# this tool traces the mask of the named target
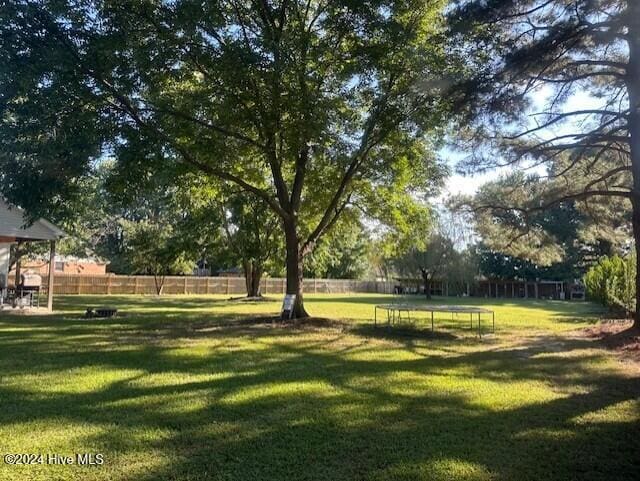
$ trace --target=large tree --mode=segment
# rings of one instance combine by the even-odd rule
[[[84,256],[87,251],[99,254],[110,262],[110,270],[119,273],[150,272],[150,266],[145,266],[144,256],[138,256],[131,247],[134,242],[137,251],[149,253],[158,250],[148,258],[170,258],[173,254],[178,262],[166,270],[156,269],[164,275],[191,273],[198,259],[218,267],[243,267],[249,298],[259,296],[261,276],[267,269],[271,272],[281,270],[279,253],[284,249],[277,216],[260,200],[225,182],[216,183],[178,169],[137,182],[132,190],[126,162],[115,163],[109,160],[102,160],[91,176],[83,179],[83,200],[75,203],[74,217],[63,224],[65,230],[74,236],[64,240],[61,251]],[[171,235],[159,235],[156,243],[151,238],[156,229]],[[140,245],[149,238],[149,247]]]
[[[417,247],[409,250],[395,260],[394,267],[399,274],[405,277],[415,278],[419,276],[423,282],[425,295],[427,299],[431,299],[431,285],[433,280],[444,280],[451,269],[450,268],[460,262],[460,254],[454,249],[454,245],[452,240],[438,233],[434,233],[426,240],[426,244],[424,248]]]
[[[8,1],[0,2],[0,101],[2,109],[3,168],[32,172],[29,180],[34,190],[39,180],[54,179],[36,202],[30,202],[13,179],[3,179],[3,193],[34,210],[52,198],[57,202],[73,194],[73,181],[88,169],[92,158],[105,146],[130,159],[131,181],[153,176],[166,165],[178,162],[203,175],[230,182],[262,200],[279,217],[286,244],[287,293],[297,295],[294,316],[306,316],[302,299],[302,261],[351,203],[379,188],[397,183],[399,191],[422,190],[429,177],[428,143],[424,135],[439,123],[445,105],[439,93],[446,68],[440,33],[442,0],[421,0],[324,2],[316,0],[136,1]]]
[[[616,198],[631,203],[636,250],[640,247],[640,2],[632,0],[473,0],[459,2],[450,12],[452,54],[459,54],[467,59],[469,76],[459,86],[457,99],[475,119],[472,138],[496,149],[476,149],[476,154],[491,153],[487,155],[473,155],[466,167],[472,170],[508,165],[523,167],[547,166],[544,175],[556,181],[546,185],[550,189],[527,197],[518,205],[489,206],[495,210],[509,210],[522,232],[529,229],[528,221],[530,212],[545,210],[555,203],[571,200],[593,199],[594,203],[600,200]],[[640,313],[635,314],[635,325],[640,327]]]
[[[362,279],[367,273],[369,262],[368,256],[371,242],[370,234],[359,219],[354,219],[344,216],[337,224],[335,229],[322,239],[305,264],[305,275],[317,278]]]
[[[170,275],[182,275],[191,273],[196,261],[192,251],[185,250],[180,241],[180,233],[175,231],[170,223],[165,219],[157,219],[131,223],[127,228],[127,236],[126,255],[134,274],[144,274],[153,276],[157,295],[162,295],[166,277]]]
[[[176,227],[182,232],[182,242],[187,248],[197,251],[202,259],[207,260],[210,266],[227,267],[242,267],[248,298],[261,297],[261,279],[265,272],[278,272],[282,270],[282,255],[284,244],[279,228],[279,219],[262,200],[250,195],[227,183],[214,186],[209,182],[203,185],[201,179],[189,178],[185,183],[182,194],[188,214]]]

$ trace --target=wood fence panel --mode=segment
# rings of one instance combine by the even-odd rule
[[[91,295],[152,295],[156,294],[156,288],[154,276],[100,275],[57,274],[54,279],[54,293],[68,295],[74,294]],[[226,277],[211,277],[167,276],[164,281],[163,294],[170,295],[197,295],[212,294],[236,296],[245,294],[246,290],[244,278]],[[332,279],[306,279],[304,283],[305,292],[328,294],[379,292],[384,293],[392,293],[393,283],[386,282]],[[286,280],[282,278],[263,278],[261,282],[261,288],[264,295],[282,295],[286,289]],[[42,277],[43,286],[47,286],[47,275]]]

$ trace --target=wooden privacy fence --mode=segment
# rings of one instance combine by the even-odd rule
[[[97,276],[58,274],[54,277],[54,294],[91,294],[98,295],[121,294],[156,294],[156,288],[153,276],[104,275]],[[228,277],[211,277],[167,276],[164,281],[163,294],[208,294],[241,295],[246,293],[245,282],[244,278]],[[304,284],[304,293],[388,293],[393,291],[391,283],[371,281],[330,279],[305,279]],[[261,290],[264,295],[285,293],[286,280],[281,278],[263,278],[261,282]],[[44,275],[42,285],[46,285],[47,279]]]

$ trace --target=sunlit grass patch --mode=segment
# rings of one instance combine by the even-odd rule
[[[619,402],[596,411],[592,411],[576,417],[572,419],[572,422],[583,425],[603,423],[627,423],[634,424],[640,428],[640,399],[633,399]]]

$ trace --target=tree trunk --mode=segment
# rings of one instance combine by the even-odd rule
[[[635,242],[637,269],[635,282],[636,286],[636,306],[633,328],[640,329],[640,205],[640,1],[629,1],[627,17],[629,22],[628,28],[629,62],[627,76],[627,86],[630,109],[628,123],[630,138],[630,154],[633,180],[632,199],[633,212],[632,217],[633,232]]]
[[[21,260],[25,252],[22,250],[23,245],[23,241],[18,241],[15,247],[15,252],[14,250],[15,258],[14,262],[15,266],[15,273],[14,284],[16,288],[21,282]],[[13,268],[10,264],[9,271]]]
[[[255,261],[243,261],[243,267],[246,287],[247,293],[247,297],[261,297],[260,285],[262,274],[262,270]]]
[[[15,273],[14,286],[17,287],[21,282],[21,258],[17,257],[15,265]]]
[[[165,280],[165,276],[154,275],[154,283],[156,288],[156,292],[159,297],[162,294]]]
[[[430,288],[431,284],[431,280],[429,275],[426,271],[422,271],[423,281],[424,281],[425,295],[426,299],[431,299]]]
[[[296,296],[292,314],[292,318],[304,318],[309,316],[304,307],[303,296],[303,258],[300,249],[300,242],[298,236],[295,222],[285,220],[284,225],[286,248],[286,294]]]

